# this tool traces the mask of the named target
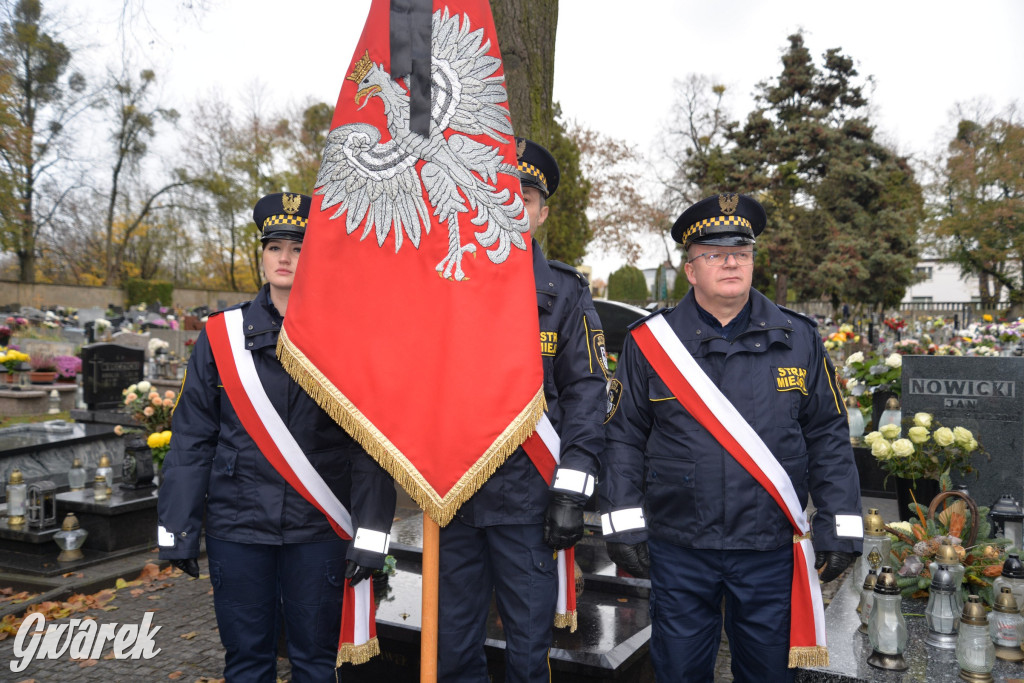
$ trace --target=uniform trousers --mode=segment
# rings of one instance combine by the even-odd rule
[[[551,681],[548,659],[558,587],[557,566],[553,550],[543,542],[542,524],[472,527],[455,519],[440,531],[440,581],[438,649],[438,679],[443,683],[477,683],[489,681],[485,651],[486,623],[493,593],[501,621],[505,643],[506,682],[535,683]]]
[[[288,654],[294,683],[334,683],[339,638],[347,541],[340,539],[320,542],[273,545],[236,543],[207,536],[206,544],[219,634],[226,651],[224,675],[228,683],[275,683],[279,632],[282,620],[285,628]]]
[[[650,651],[658,683],[712,681],[721,638],[724,596],[725,606],[725,631],[728,638],[734,679],[737,683],[793,681],[793,672],[788,666],[793,550],[788,546],[770,551],[689,549],[652,537],[649,542],[651,582],[650,609],[652,628]]]

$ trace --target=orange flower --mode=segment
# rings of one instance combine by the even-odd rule
[[[147,417],[149,417],[153,415],[155,411],[154,411],[153,407],[149,406],[148,406],[143,410],[143,414]]]

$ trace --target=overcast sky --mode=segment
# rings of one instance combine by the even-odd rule
[[[712,3],[677,0],[560,0],[555,65],[555,96],[565,115],[649,153],[673,103],[673,82],[694,73],[707,75],[728,87],[728,105],[734,118],[742,118],[751,108],[755,83],[778,76],[788,35],[802,28],[809,51],[817,60],[829,48],[839,48],[854,59],[861,75],[874,77],[875,89],[871,97],[881,135],[905,154],[922,155],[944,146],[954,104],[986,97],[998,111],[1014,100],[1024,105],[1024,5],[1020,0],[928,0],[862,0],[856,3],[815,0],[718,0]],[[229,98],[240,98],[257,82],[284,104],[302,102],[307,96],[334,104],[366,17],[370,0],[206,0],[207,11],[189,11],[181,0],[146,0],[144,14],[130,16],[128,42],[138,64],[156,68],[168,102],[186,114],[192,102],[216,89]],[[118,54],[121,0],[44,0],[44,7],[65,8],[74,31],[95,48],[87,53],[96,69],[115,60]],[[129,8],[137,8],[141,0],[129,0]]]

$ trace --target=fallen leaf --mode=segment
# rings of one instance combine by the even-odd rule
[[[137,597],[145,593],[145,589],[137,588],[130,591],[130,595],[133,597]]]
[[[94,659],[88,659],[80,662],[79,665],[80,668],[90,667],[96,665],[98,662]]]
[[[628,602],[628,598],[618,598],[618,602],[623,603],[624,603]]]
[[[114,652],[109,652],[111,653],[108,653],[101,658],[104,660],[111,660],[115,659],[116,656]]]
[[[179,671],[172,672],[172,673],[168,675],[168,678],[172,680],[176,680],[180,678],[183,674],[183,672],[179,670]]]
[[[197,631],[193,631],[188,633],[182,634],[179,637],[183,639],[190,640],[194,639],[198,634],[198,632]]]
[[[147,563],[140,572],[139,579],[145,581],[151,581],[160,575],[160,568],[157,564],[151,563]]]

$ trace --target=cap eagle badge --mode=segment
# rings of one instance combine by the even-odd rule
[[[739,197],[737,194],[724,194],[719,196],[719,206],[724,215],[732,215],[735,211],[738,205]]]
[[[282,201],[283,209],[285,213],[291,215],[296,213],[299,211],[301,203],[301,195],[293,194],[283,194]]]

